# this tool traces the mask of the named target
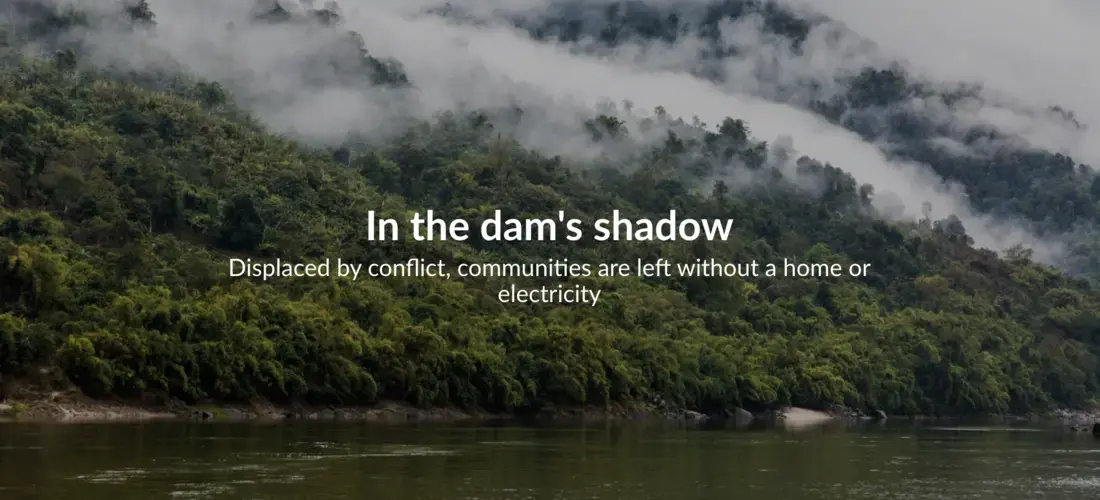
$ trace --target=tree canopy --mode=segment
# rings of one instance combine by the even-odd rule
[[[179,79],[152,89],[142,80],[74,67],[71,57],[34,61],[7,52],[0,80],[0,312],[0,377],[29,377],[43,369],[95,396],[139,397],[153,395],[192,402],[207,400],[368,404],[383,400],[517,412],[547,405],[596,405],[657,400],[709,412],[787,404],[822,407],[833,403],[894,413],[1022,412],[1094,405],[1100,348],[1100,293],[1088,282],[1033,263],[1023,249],[1001,256],[974,247],[957,219],[900,224],[881,221],[867,208],[873,186],[861,186],[843,169],[802,157],[794,174],[766,162],[767,145],[752,139],[750,125],[731,116],[714,133],[655,112],[668,137],[632,157],[629,167],[613,161],[573,162],[527,150],[500,132],[484,113],[449,113],[406,127],[396,141],[328,150],[304,146],[265,131],[217,83]],[[259,281],[228,277],[229,258],[307,260],[334,257],[361,262],[405,261],[414,256],[456,263],[544,261],[552,257],[592,263],[644,260],[799,261],[870,264],[870,274],[856,278],[585,278],[580,281],[605,293],[596,307],[550,304],[500,304],[495,294],[506,281],[494,279],[306,279]],[[618,242],[369,241],[364,224],[370,211],[398,219],[423,208],[476,224],[495,213],[553,217],[561,210],[589,222],[616,210],[632,216],[660,216],[673,209],[700,218],[732,218],[735,236],[724,242]],[[586,124],[595,141],[628,140],[634,132],[609,115],[596,115]],[[729,164],[758,180],[749,187],[713,181],[713,164]],[[806,180],[819,188],[809,196]]]

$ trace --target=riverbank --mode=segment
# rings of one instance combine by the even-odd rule
[[[260,402],[249,404],[211,404],[185,405],[181,403],[161,404],[98,400],[87,397],[77,391],[25,395],[0,402],[0,420],[73,423],[82,422],[129,422],[155,420],[239,421],[254,420],[335,420],[381,422],[444,422],[506,420],[626,420],[647,419],[699,423],[718,418],[730,417],[742,424],[765,418],[774,418],[773,414],[753,415],[741,409],[718,416],[710,416],[694,411],[640,403],[632,404],[614,404],[607,407],[564,407],[546,406],[534,412],[520,414],[499,413],[451,408],[420,408],[403,402],[387,401],[368,407],[314,406],[301,405],[283,406]]]
[[[695,411],[641,403],[612,405],[607,407],[545,407],[531,414],[496,413],[452,408],[421,408],[402,402],[386,401],[370,407],[310,406],[282,406],[261,402],[250,404],[213,404],[185,405],[181,403],[160,404],[92,399],[76,391],[54,392],[46,394],[26,395],[0,402],[0,420],[70,423],[89,422],[132,422],[158,420],[237,421],[260,420],[267,421],[290,420],[333,420],[398,423],[403,422],[444,422],[510,420],[658,420],[700,423],[716,420],[732,422],[739,426],[764,422],[794,429],[847,421],[924,420],[950,420],[964,417],[935,417],[916,415],[887,416],[881,413],[865,414],[843,407],[833,407],[826,410],[786,407],[753,413],[739,408],[716,415],[707,415]],[[988,419],[1005,423],[1018,423],[1042,420],[1057,421],[1067,428],[1082,429],[1100,421],[1100,410],[1058,410],[1045,415],[986,415]]]
[[[400,403],[385,403],[365,408],[339,407],[281,407],[262,403],[248,404],[163,405],[116,401],[104,401],[66,394],[54,394],[41,398],[10,400],[0,404],[0,419],[23,421],[68,423],[95,422],[131,422],[157,420],[182,420],[187,419],[211,421],[276,420],[295,419],[324,420],[401,421],[456,421],[496,417],[492,414],[460,411],[453,409],[423,409]]]
[[[368,407],[316,406],[300,405],[282,406],[261,402],[249,404],[209,404],[187,405],[180,403],[160,404],[120,401],[96,400],[75,392],[55,392],[47,394],[15,398],[0,402],[0,420],[72,423],[85,422],[129,422],[155,420],[241,421],[250,420],[334,420],[396,422],[420,421],[433,422],[453,422],[473,420],[517,419],[518,415],[451,408],[421,408],[402,402],[387,401]],[[537,419],[620,419],[658,417],[687,420],[706,420],[706,416],[693,412],[668,412],[642,406],[615,405],[607,408],[545,408],[529,417]]]

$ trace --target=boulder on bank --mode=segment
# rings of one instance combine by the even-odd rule
[[[686,410],[683,416],[685,420],[692,422],[700,422],[708,420],[708,417],[704,414],[694,411],[690,410]]]
[[[833,420],[834,416],[826,412],[795,407],[783,407],[776,414],[777,421],[787,428],[804,428],[823,424]]]
[[[824,412],[837,419],[849,420],[853,421],[858,420],[870,420],[876,418],[874,413],[870,414],[865,414],[861,411],[856,409],[841,405],[830,405]],[[885,419],[884,413],[882,418]]]
[[[749,412],[742,408],[738,407],[733,410],[732,414],[732,418],[736,426],[745,426],[750,424],[754,420],[754,416]]]
[[[673,411],[665,414],[665,418],[676,421],[681,421],[693,423],[700,423],[709,420],[708,416],[699,412],[691,410],[684,410],[680,411]]]

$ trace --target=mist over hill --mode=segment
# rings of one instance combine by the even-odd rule
[[[533,2],[502,9],[473,8],[468,14],[509,21],[538,40],[567,44],[578,52],[649,69],[687,73],[712,82],[728,92],[751,95],[808,110],[857,134],[895,160],[919,164],[949,183],[958,183],[971,209],[1002,220],[1020,218],[1031,232],[1056,240],[1071,241],[1076,258],[1095,253],[1099,178],[1089,164],[1097,159],[1094,133],[1087,124],[1098,116],[1088,90],[1075,84],[1100,78],[1091,73],[1084,20],[1097,13],[1084,2],[1056,2],[1049,12],[1029,18],[1031,4],[1015,3],[996,9],[971,6],[955,14],[947,5],[931,4],[914,9],[912,2],[882,2],[872,10],[844,1],[819,3],[732,0],[664,2]],[[1014,20],[1047,36],[1021,47]],[[925,27],[942,28],[953,44],[931,43]],[[1077,272],[1093,268],[1094,257],[1060,262]],[[978,33],[972,27],[993,10],[995,29]],[[908,18],[887,13],[906,12],[927,23],[916,34]],[[883,189],[893,189],[889,179],[871,182]],[[959,64],[960,54],[974,54],[969,64]],[[1049,75],[1073,73],[1072,83]],[[453,8],[436,11],[461,20]],[[1019,71],[1029,67],[1044,67],[1047,72]],[[847,168],[858,176],[867,175],[853,166]]]
[[[471,2],[452,4],[425,2],[352,2],[304,15],[305,3],[224,1],[148,2],[159,21],[155,30],[124,30],[105,22],[66,35],[84,41],[95,60],[144,69],[173,62],[200,76],[227,83],[242,104],[276,129],[330,144],[345,140],[350,132],[375,137],[394,130],[387,125],[408,117],[429,117],[440,110],[501,108],[515,102],[530,117],[511,132],[525,145],[548,153],[593,158],[607,147],[593,143],[581,125],[595,107],[630,124],[659,105],[673,116],[696,118],[712,130],[728,115],[744,119],[757,138],[836,165],[876,188],[876,207],[888,218],[959,217],[979,246],[1001,250],[1020,244],[1033,248],[1037,258],[1078,272],[1089,267],[1069,258],[1082,242],[1091,243],[1096,216],[1092,171],[1059,154],[1032,150],[1018,132],[1022,121],[1047,131],[1067,123],[1066,112],[1016,110],[1036,116],[1000,128],[980,117],[1008,109],[963,85],[916,82],[873,43],[820,16],[800,17],[784,5],[752,1],[700,2]],[[415,83],[409,92],[355,83],[353,72],[375,71],[381,79],[410,78]],[[344,56],[356,59],[363,50],[369,59],[354,71],[333,62]],[[110,12],[111,0],[82,0],[75,3]],[[313,22],[254,22],[258,15],[279,21],[298,15]],[[630,102],[632,111],[605,108],[607,103]]]

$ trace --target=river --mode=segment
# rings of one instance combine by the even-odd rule
[[[1100,441],[1087,434],[1072,434],[1049,428],[951,427],[907,424],[825,427],[803,430],[705,428],[665,425],[590,424],[586,426],[394,425],[307,422],[285,423],[205,423],[161,422],[137,424],[0,424],[0,500],[254,499],[481,500],[903,499],[1075,500],[1100,497]]]

